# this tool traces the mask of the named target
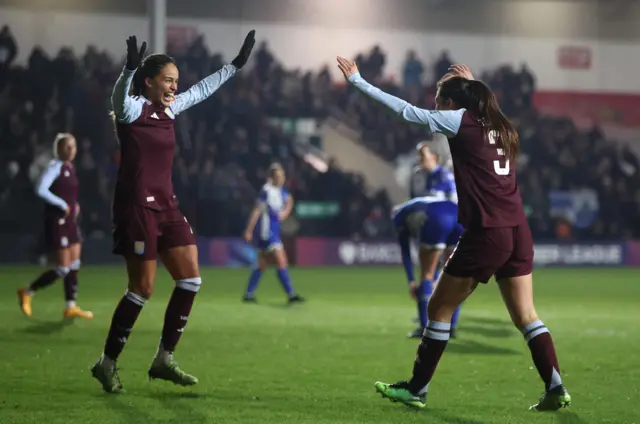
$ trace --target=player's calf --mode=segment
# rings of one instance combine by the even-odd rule
[[[150,379],[160,379],[170,381],[176,384],[187,386],[197,384],[198,378],[186,373],[179,368],[173,357],[173,353],[185,328],[189,316],[197,293],[201,285],[201,277],[195,277],[193,278],[185,278],[177,281],[171,298],[166,310],[164,324],[161,341],[153,361],[149,369],[148,374]]]

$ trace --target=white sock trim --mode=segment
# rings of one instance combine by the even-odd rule
[[[553,367],[552,374],[548,390],[551,390],[558,386],[562,385],[562,380],[558,371],[554,368]]]
[[[69,269],[73,271],[77,271],[79,270],[81,265],[81,260],[79,259],[75,259],[77,260],[72,261],[70,265]]]
[[[100,364],[107,367],[115,367],[116,361],[110,358],[104,353],[103,353],[100,359]]]
[[[165,364],[172,360],[173,358],[173,353],[165,350],[162,344],[162,342],[160,342],[155,356],[153,362],[156,364]]]
[[[127,290],[125,293],[125,297],[132,302],[138,305],[139,306],[144,306],[146,299],[139,295],[135,293],[131,292]]]
[[[70,270],[68,267],[58,266],[56,266],[55,271],[58,276],[58,277],[63,278],[67,275],[69,274]]]
[[[448,341],[450,337],[451,325],[450,323],[441,322],[435,321],[429,321],[426,328],[424,332],[424,336],[431,339],[443,341]]]
[[[422,388],[418,393],[418,395],[423,395],[427,393],[428,391],[429,383],[427,383],[427,385]]]
[[[521,331],[527,343],[534,338],[541,334],[549,332],[547,328],[541,320],[538,320],[523,327]]]
[[[66,308],[72,308],[76,306],[76,301],[70,300],[71,301],[66,301]]]
[[[175,281],[177,287],[189,291],[197,293],[199,290],[202,282],[200,277],[196,277],[192,278],[188,278]]]

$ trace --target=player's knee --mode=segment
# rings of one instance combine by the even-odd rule
[[[128,289],[129,291],[138,295],[148,300],[153,295],[154,288],[153,279],[148,279],[142,278],[136,281],[130,281]]]
[[[516,328],[521,329],[527,325],[539,320],[536,310],[533,308],[529,308],[521,311],[516,311],[512,314],[511,318],[513,323]]]
[[[80,269],[81,265],[81,261],[80,259],[76,259],[72,261],[69,267],[70,270],[73,271],[77,271]]]
[[[69,267],[58,265],[57,267],[56,265],[55,271],[58,277],[62,278],[66,277],[69,273],[70,271]]]

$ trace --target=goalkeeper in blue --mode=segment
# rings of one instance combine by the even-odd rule
[[[402,254],[402,260],[409,286],[410,295],[416,300],[420,326],[408,335],[411,338],[420,338],[428,323],[427,309],[430,296],[433,292],[433,286],[434,280],[437,276],[442,255],[447,247],[455,246],[463,230],[457,221],[458,215],[457,203],[455,198],[446,199],[433,196],[426,196],[413,199],[394,208],[393,215],[393,220]],[[420,273],[421,283],[416,283],[410,249],[411,239],[418,241],[419,245]],[[455,336],[455,327],[452,319],[451,336]],[[455,312],[456,324],[459,309]]]

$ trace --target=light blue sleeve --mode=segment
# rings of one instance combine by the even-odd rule
[[[176,96],[170,107],[174,114],[178,114],[199,103],[209,97],[216,91],[229,79],[237,72],[237,68],[232,64],[228,64],[213,74],[205,78],[191,87],[186,91]]]
[[[428,126],[431,132],[436,133],[440,133],[448,137],[454,137],[458,132],[465,109],[453,110],[427,110],[416,107],[401,99],[384,92],[363,79],[359,73],[350,76],[348,80],[352,84],[365,94],[388,107],[407,121]]]
[[[60,174],[62,166],[62,162],[54,159],[47,167],[36,184],[36,194],[50,204],[58,207],[65,212],[69,206],[63,199],[57,196],[50,191],[50,187]]]
[[[131,70],[124,68],[122,72],[115,83],[111,98],[111,100],[113,111],[118,121],[126,124],[131,123],[138,119],[142,113],[144,98],[135,98],[129,95],[129,90],[136,70]]]
[[[410,240],[408,231],[404,230],[398,234],[398,242],[400,246],[401,252],[402,261],[406,276],[409,283],[414,281],[414,268],[410,252]]]

